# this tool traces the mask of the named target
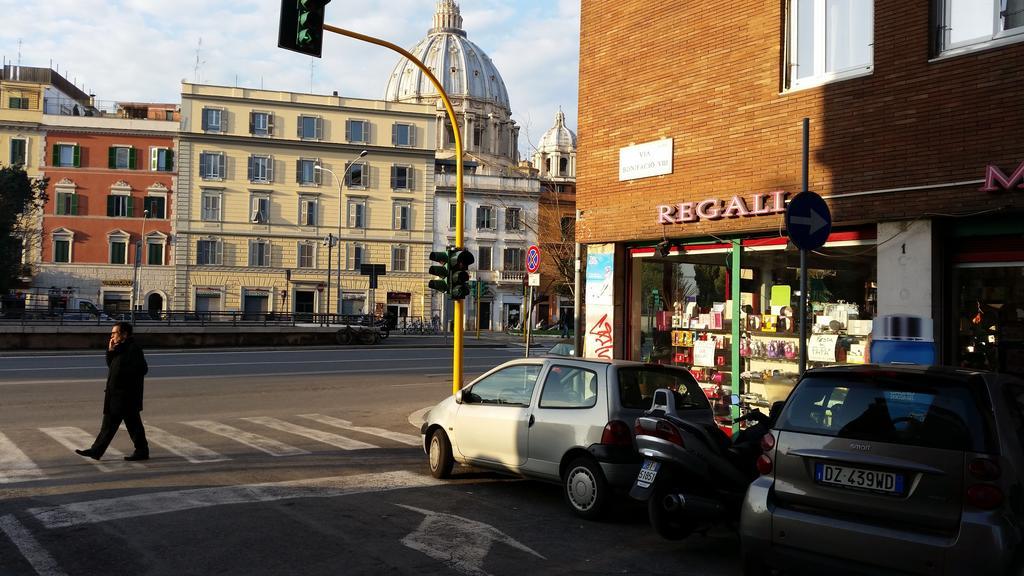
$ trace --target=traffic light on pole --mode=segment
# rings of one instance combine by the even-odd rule
[[[429,281],[427,287],[445,294],[449,293],[450,283],[449,255],[450,251],[438,251],[430,252],[429,257],[430,260],[439,264],[430,266],[428,270],[429,274],[438,278]]]
[[[316,57],[321,57],[323,37],[323,30],[325,6],[331,0],[282,0],[279,27],[279,47]]]
[[[470,294],[468,269],[475,261],[474,256],[467,250],[459,248],[449,250],[448,268],[450,271],[450,281],[449,285],[451,298],[457,300],[464,299]]]

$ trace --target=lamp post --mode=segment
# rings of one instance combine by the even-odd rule
[[[138,284],[139,270],[142,259],[142,252],[145,245],[145,232],[146,222],[149,216],[149,210],[144,210],[144,217],[142,225],[142,231],[139,239],[136,243],[135,261],[132,288],[131,307],[131,322],[134,327],[136,319],[136,310],[138,306],[138,293],[139,295]]]
[[[328,257],[328,263],[326,289],[327,290],[325,303],[321,307],[321,313],[325,313],[326,308],[326,321],[328,326],[330,325],[329,310],[329,304],[331,288],[331,257],[333,249],[339,238],[332,233],[328,233],[323,240],[323,244],[327,246],[329,250]]]
[[[368,150],[362,150],[356,157],[349,161],[340,179],[333,171],[318,164],[314,166],[314,170],[329,173],[338,182],[339,193],[337,235],[338,240],[340,241],[342,228],[344,204],[343,189],[344,179],[357,160],[364,157],[368,154]],[[341,286],[342,252],[339,245],[337,260],[337,276],[336,295],[337,301],[336,312],[339,316],[342,311]],[[330,255],[329,253],[328,274],[328,306],[330,295]]]
[[[449,120],[452,124],[456,156],[456,218],[455,245],[462,248],[464,241],[463,218],[463,156],[462,139],[455,113],[449,98],[443,87],[431,70],[410,52],[390,42],[380,39],[330,25],[324,24],[323,29],[338,34],[387,48],[399,53],[417,66],[432,83],[442,100]],[[463,328],[464,302],[460,299],[454,299],[453,346],[453,394],[462,388],[463,364],[462,360],[463,344]]]

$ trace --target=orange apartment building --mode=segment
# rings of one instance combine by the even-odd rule
[[[178,124],[175,109],[158,106],[158,112],[128,115],[122,107],[117,114],[84,116],[43,115],[45,139],[42,172],[48,179],[48,197],[42,220],[43,242],[39,273],[33,280],[33,290],[55,297],[88,300],[109,312],[123,313],[135,306],[155,313],[173,308],[172,208],[172,192],[176,183],[175,147]]]
[[[954,10],[948,1],[857,0],[761,0],[730,5],[707,1],[665,3],[590,0],[582,3],[577,240],[586,246],[586,355],[676,364],[690,368],[707,389],[763,400],[784,399],[792,384],[801,348],[807,347],[808,365],[868,362],[873,319],[893,314],[923,318],[919,337],[933,341],[937,363],[1024,373],[1024,91],[1024,13],[998,0],[977,0],[976,11]],[[808,251],[808,339],[800,342],[796,329],[800,255],[785,227],[784,214],[791,199],[803,190],[803,119],[808,119],[807,189],[822,196],[831,214],[831,233],[820,250]],[[817,227],[809,214],[799,216],[806,231]]]

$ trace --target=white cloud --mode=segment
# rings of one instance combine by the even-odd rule
[[[179,101],[181,80],[303,92],[332,93],[361,98],[381,98],[389,76],[399,56],[388,49],[333,34],[326,34],[323,59],[313,59],[277,48],[278,0],[52,0],[37,2],[0,0],[4,23],[0,31],[0,55],[9,63],[19,60],[26,66],[52,66],[102,101]],[[557,108],[564,109],[570,127],[576,126],[579,2],[569,0],[552,3],[539,0],[463,0],[460,4],[468,37],[490,55],[502,75],[509,92],[514,117],[523,127],[522,146],[527,147],[527,134],[535,142],[552,123]],[[435,0],[338,0],[327,6],[327,23],[392,42],[407,50],[427,34],[435,7]]]

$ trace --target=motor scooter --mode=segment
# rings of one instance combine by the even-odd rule
[[[630,494],[632,498],[647,502],[650,523],[661,537],[672,540],[683,539],[695,531],[703,531],[717,524],[738,522],[741,504],[748,486],[758,475],[758,461],[765,451],[762,442],[769,442],[767,435],[784,403],[779,401],[773,405],[768,416],[755,409],[729,423],[752,423],[731,439],[716,426],[691,422],[682,419],[676,411],[676,395],[670,389],[659,389],[654,392],[652,407],[636,420],[634,429],[637,448],[644,461]]]

